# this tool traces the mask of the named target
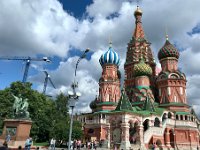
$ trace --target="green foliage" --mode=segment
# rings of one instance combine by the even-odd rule
[[[68,97],[66,96],[62,93],[57,96],[55,100],[52,99],[42,94],[35,90],[31,89],[32,84],[31,83],[27,83],[23,84],[20,82],[13,82],[10,86],[10,87],[0,91],[0,127],[1,131],[3,127],[3,120],[7,118],[12,118],[13,116],[13,112],[12,108],[14,100],[13,95],[12,97],[11,93],[17,96],[21,94],[22,98],[28,98],[29,107],[28,110],[30,114],[30,117],[33,122],[32,124],[31,135],[35,141],[40,142],[44,142],[49,141],[50,137],[54,137],[58,140],[68,140],[69,130],[70,119],[68,111]],[[74,121],[72,138],[80,139],[82,135],[81,126],[80,122]]]
[[[80,122],[76,121],[74,121],[73,124],[73,130],[72,135],[72,139],[81,139],[83,135],[83,133],[81,127],[82,126]]]

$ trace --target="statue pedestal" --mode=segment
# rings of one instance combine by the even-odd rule
[[[5,140],[7,135],[10,134],[11,138],[10,142],[8,144],[9,147],[13,148],[17,148],[21,145],[23,147],[25,146],[25,142],[28,137],[29,137],[32,124],[32,122],[31,120],[19,119],[7,119],[5,120],[4,121],[4,126],[2,135],[0,137],[0,142],[2,142],[2,144]]]

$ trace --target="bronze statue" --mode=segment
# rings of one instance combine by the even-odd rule
[[[28,108],[29,104],[28,105],[28,100],[27,98],[23,99],[22,98],[20,93],[18,97],[12,94],[12,95],[15,99],[13,106],[13,108],[14,118],[19,119],[30,119],[29,116]]]

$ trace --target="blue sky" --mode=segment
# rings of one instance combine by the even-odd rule
[[[113,47],[119,55],[121,59],[120,70],[122,74],[122,84],[124,75],[123,65],[125,60],[127,44],[133,34],[135,20],[133,13],[136,8],[136,1],[124,0],[36,0],[32,1],[14,0],[8,0],[6,1],[0,1],[0,57],[5,56],[20,56],[41,57],[46,56],[52,58],[52,63],[47,64],[44,62],[33,62],[32,66],[29,70],[29,76],[28,81],[33,82],[33,88],[41,92],[43,88],[44,77],[43,68],[48,71],[57,89],[48,86],[47,94],[54,96],[61,92],[67,93],[74,78],[74,70],[77,59],[86,48],[90,48],[91,50],[86,59],[82,60],[78,67],[76,80],[79,82],[79,90],[83,95],[80,99],[81,103],[76,103],[80,110],[78,111],[90,111],[88,105],[95,97],[98,93],[98,81],[100,77],[102,69],[98,61],[100,57],[108,48],[108,41],[110,36],[112,39]],[[143,11],[142,21],[146,37],[151,44],[152,49],[157,63],[157,67],[160,67],[157,57],[158,50],[162,47],[165,42],[165,31],[167,26],[169,39],[180,51],[179,67],[187,75],[187,85],[188,101],[190,105],[199,105],[200,103],[198,94],[200,87],[200,71],[198,64],[200,63],[200,53],[199,49],[200,45],[200,20],[199,16],[200,12],[199,8],[200,4],[199,0],[188,1],[182,2],[182,0],[164,0],[160,1],[156,0],[150,0],[146,1],[141,1],[139,5]],[[24,65],[23,61],[10,61],[0,60],[0,89],[7,88],[12,81],[22,80],[24,71],[23,72]]]
[[[24,73],[25,65],[26,64],[25,61],[17,60],[7,60],[7,61],[2,59],[1,61],[0,59],[1,73],[0,71],[1,80],[4,82],[1,82],[0,87],[0,89],[4,89],[5,87],[9,87],[10,83],[11,83],[18,80],[22,81]],[[63,5],[63,9],[69,13],[77,18],[81,19],[83,15],[85,12],[87,6],[92,3],[92,0],[59,0],[59,2]],[[43,62],[44,66],[43,67],[44,69],[53,70],[57,68],[61,59],[61,58],[54,56],[49,58],[52,60],[52,63],[47,63]],[[69,51],[69,56],[71,57],[76,56],[80,56],[82,53],[82,51],[78,49],[73,49]],[[39,73],[37,72],[41,70],[38,70],[33,67],[30,67],[29,71],[29,75],[33,75]],[[88,53],[87,58],[88,59],[90,59],[91,53]],[[42,56],[36,56],[38,57],[33,56],[33,58],[42,58]],[[31,66],[36,63],[33,61]],[[14,56],[10,56],[11,59]],[[64,58],[67,60],[68,58],[69,57]],[[33,83],[33,87],[37,87],[34,85]],[[25,55],[21,55],[22,57]],[[4,55],[0,56],[3,57],[3,56]]]

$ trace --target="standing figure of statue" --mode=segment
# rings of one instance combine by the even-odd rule
[[[14,118],[23,119],[30,119],[29,116],[28,108],[29,104],[28,103],[28,99],[26,98],[23,100],[21,96],[21,95],[20,93],[18,97],[12,94],[12,95],[15,99],[13,106]]]
[[[13,106],[13,108],[14,116],[18,114],[20,110],[22,103],[21,93],[20,95],[19,93],[19,97],[18,97],[13,94],[12,95],[15,99]]]

